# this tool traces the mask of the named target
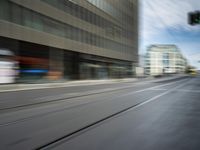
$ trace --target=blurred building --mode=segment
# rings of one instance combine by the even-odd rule
[[[10,50],[16,55],[15,59],[19,62],[20,74],[20,79],[50,79],[54,80],[59,79],[79,79],[112,78],[128,77],[132,76],[133,64],[136,64],[138,60],[137,56],[138,50],[138,0],[0,0],[0,48],[5,48]]]
[[[145,73],[149,75],[159,75],[166,74],[181,73],[185,72],[185,71],[187,64],[187,60],[185,59],[176,45],[152,45],[148,47],[146,57],[145,69]]]
[[[142,54],[138,55],[138,66],[144,68],[145,68],[146,54]]]

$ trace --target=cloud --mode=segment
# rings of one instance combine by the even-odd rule
[[[142,38],[147,39],[160,34],[160,32],[161,32],[167,29],[171,29],[185,31],[196,32],[200,32],[200,27],[198,26],[192,26],[188,25],[187,20],[187,14],[192,11],[197,10],[200,8],[200,4],[198,0],[143,0],[141,1],[142,9],[142,16],[143,16],[141,20],[141,34]]]

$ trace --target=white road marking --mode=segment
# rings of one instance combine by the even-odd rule
[[[135,93],[139,93],[145,91],[152,90],[162,87],[174,84],[181,81],[183,82],[189,80],[187,79],[183,80],[182,80],[169,83],[156,86],[148,88],[142,90],[134,91],[136,92],[131,92],[125,95],[131,95]]]
[[[188,83],[186,82],[185,82],[181,84],[177,86],[176,86],[173,88],[165,92],[153,97],[154,98],[151,98],[141,103],[129,110],[127,112],[142,106],[148,103],[158,99],[159,98],[170,93],[170,92],[174,91],[179,88],[185,85],[186,84]]]
[[[182,89],[178,90],[175,91],[179,92],[187,92],[196,93],[200,93],[200,90],[189,90]]]
[[[166,91],[168,89],[152,89],[150,90],[157,91]]]
[[[56,95],[50,96],[46,96],[38,98],[36,98],[32,101],[35,101],[37,103],[36,101],[46,101],[46,102],[54,100],[63,99],[63,100],[71,97],[84,95],[91,94],[99,93],[103,92],[107,92],[115,90],[119,90],[122,89],[136,86],[138,84],[133,84],[135,85],[121,87],[119,88],[109,88],[96,90],[92,90],[83,92],[78,92],[68,93]],[[174,82],[165,84],[152,87],[136,91],[128,93],[129,94],[121,95],[120,97],[128,95],[131,95],[137,93],[143,92],[149,90],[155,90],[157,88],[169,85],[174,84],[178,82],[179,82],[181,81],[176,81]]]

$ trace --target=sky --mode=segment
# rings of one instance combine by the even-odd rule
[[[154,44],[176,44],[179,48],[184,56],[188,61],[190,65],[194,66],[198,69],[200,69],[200,63],[197,61],[200,61],[200,25],[193,26],[189,25],[187,20],[188,12],[192,12],[198,10],[200,11],[200,0],[140,0],[140,7],[141,5],[140,12],[141,16],[140,25],[140,49],[139,54],[144,55],[146,51],[147,46]]]

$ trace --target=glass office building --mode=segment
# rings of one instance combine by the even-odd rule
[[[133,66],[137,63],[138,45],[138,0],[0,0],[0,48],[7,49],[15,54],[12,58],[18,62],[19,74],[19,79],[29,80],[42,79],[54,80],[63,79],[91,79],[112,78],[131,77],[133,74]]]

